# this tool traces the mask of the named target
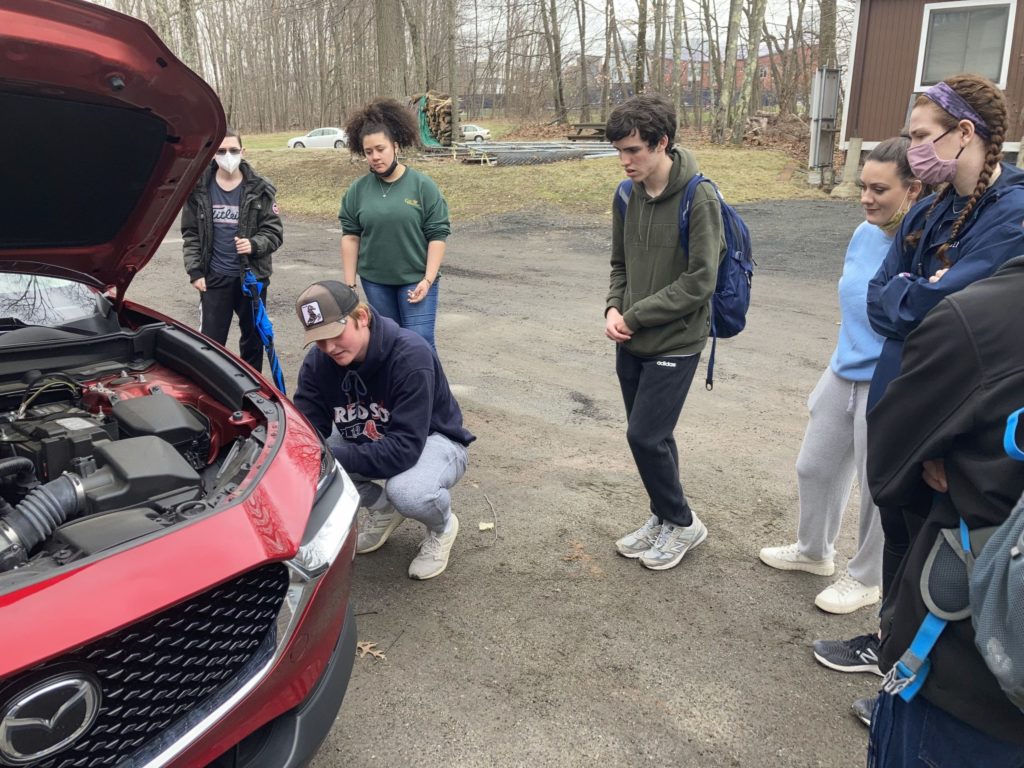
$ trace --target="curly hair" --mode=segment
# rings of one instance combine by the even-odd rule
[[[403,147],[416,147],[420,144],[418,123],[412,112],[398,101],[394,99],[384,97],[375,99],[354,113],[346,122],[344,129],[348,137],[348,143],[351,153],[359,156],[363,156],[363,138],[374,133],[383,133],[392,141]]]
[[[674,143],[677,125],[674,105],[665,98],[656,94],[643,94],[629,99],[614,109],[607,120],[605,131],[606,138],[612,142],[621,140],[636,131],[641,139],[653,150],[663,136],[668,136],[669,147]]]
[[[974,74],[961,74],[944,79],[945,83],[961,96],[984,121],[991,135],[986,141],[986,151],[985,162],[973,192],[952,227],[949,238],[935,253],[944,269],[952,265],[946,254],[952,243],[956,241],[978,200],[991,183],[991,177],[1003,158],[1002,145],[1008,128],[1007,103],[1003,92],[988,79]],[[914,108],[927,105],[933,107],[937,120],[942,127],[953,131],[960,121],[922,94],[915,101]],[[925,221],[954,186],[948,183],[936,197],[926,214]],[[907,235],[906,244],[912,248],[918,245],[923,229]]]

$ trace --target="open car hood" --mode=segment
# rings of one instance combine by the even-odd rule
[[[4,0],[0,5],[0,220],[0,271],[59,276],[103,289],[116,288],[119,300],[137,271],[151,258],[225,133],[225,117],[218,98],[211,88],[172,54],[147,25],[136,19],[80,0]]]

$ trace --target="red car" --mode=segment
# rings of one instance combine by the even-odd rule
[[[0,766],[67,768],[82,766],[299,766],[309,762],[328,732],[342,703],[355,653],[355,624],[349,603],[358,498],[353,485],[309,423],[266,380],[225,350],[175,320],[123,299],[134,275],[150,259],[225,133],[225,118],[217,97],[205,83],[175,58],[145,24],[97,5],[73,0],[4,0],[0,5],[0,409]]]

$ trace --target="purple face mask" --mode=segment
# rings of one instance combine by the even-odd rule
[[[956,175],[957,167],[957,161],[964,148],[962,146],[955,158],[948,160],[944,160],[938,157],[934,144],[954,129],[950,129],[934,140],[908,149],[907,158],[911,169],[915,177],[925,183],[933,185],[952,182]]]

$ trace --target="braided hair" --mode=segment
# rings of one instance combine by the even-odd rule
[[[956,241],[978,200],[990,185],[992,176],[1003,157],[1002,146],[1008,126],[1007,105],[1003,92],[988,79],[972,74],[960,74],[944,80],[985,122],[990,134],[989,139],[984,139],[976,132],[975,137],[986,142],[986,153],[984,165],[979,175],[977,183],[963,210],[953,224],[949,238],[939,248],[936,255],[943,267],[947,268],[952,265],[946,254],[951,245]],[[920,95],[915,102],[914,107],[929,105],[933,107],[940,125],[950,130],[956,129],[959,121],[924,95]],[[941,190],[926,213],[925,221],[954,186],[950,183]],[[912,248],[916,247],[922,235],[923,229],[907,235],[906,244]]]
[[[375,99],[354,113],[347,121],[344,128],[348,137],[350,152],[354,155],[363,156],[363,137],[376,133],[382,133],[401,147],[415,147],[419,145],[419,129],[416,118],[409,109],[396,100],[384,97]]]

